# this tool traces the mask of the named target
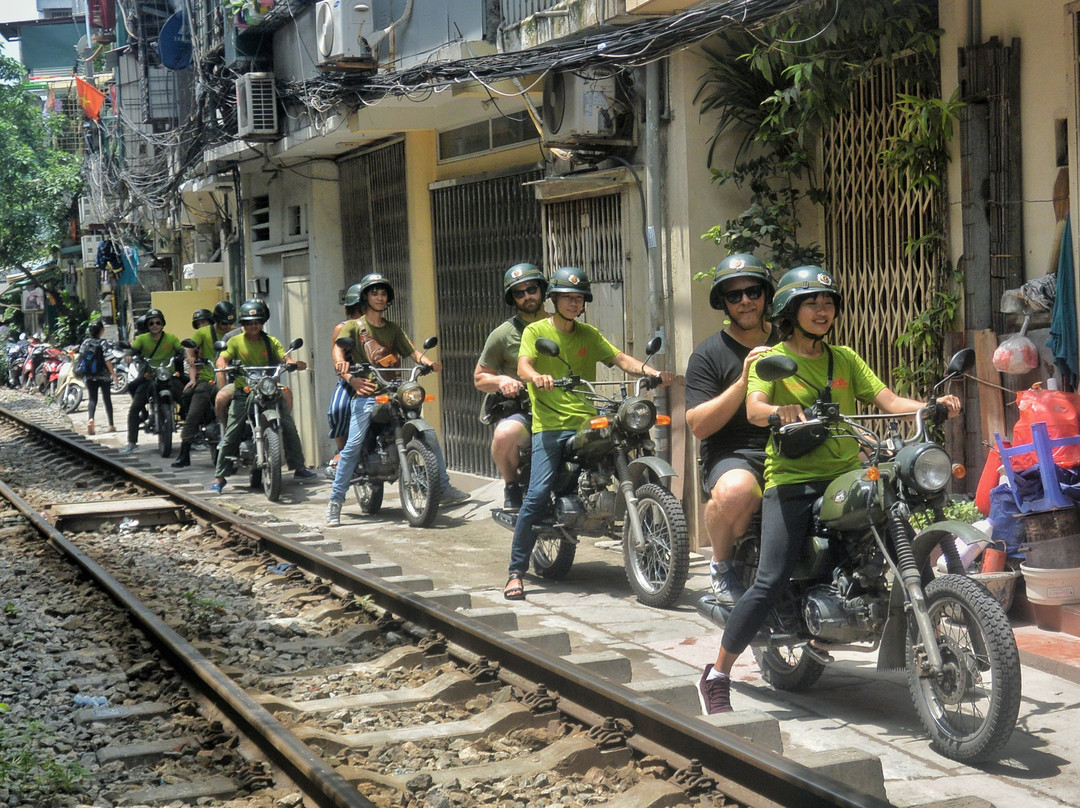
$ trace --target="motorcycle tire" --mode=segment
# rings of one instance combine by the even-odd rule
[[[538,575],[549,580],[561,580],[568,574],[575,560],[577,545],[573,542],[554,534],[538,535],[531,556],[533,567]]]
[[[925,589],[927,608],[944,662],[943,674],[937,677],[923,674],[923,656],[917,653],[921,640],[913,618],[909,621],[906,660],[910,692],[920,720],[935,750],[947,758],[967,764],[988,760],[1009,740],[1017,719],[1021,696],[1021,667],[1015,639],[1006,613],[994,596],[976,580],[958,575],[945,575],[935,579]]]
[[[429,527],[438,515],[441,495],[441,483],[438,464],[434,453],[428,445],[421,440],[415,438],[406,445],[404,456],[400,462],[409,469],[411,480],[409,485],[405,485],[403,476],[399,475],[399,491],[402,506],[409,524],[415,527]]]
[[[174,409],[168,401],[159,401],[155,403],[156,411],[156,421],[159,455],[164,458],[170,457],[172,448],[175,425]]]
[[[803,646],[755,646],[751,648],[762,674],[762,678],[778,690],[794,692],[801,692],[810,688],[819,680],[826,666],[808,654]]]
[[[69,384],[64,390],[59,399],[59,406],[64,413],[71,414],[77,411],[83,399],[83,390],[79,385],[73,384]]]
[[[375,515],[381,510],[384,492],[384,482],[368,482],[366,483],[357,483],[353,485],[353,492],[361,512],[365,515]]]
[[[265,462],[263,466],[261,476],[263,492],[267,499],[272,502],[277,502],[280,498],[282,491],[282,477],[283,451],[281,434],[275,429],[267,428],[263,434],[265,441]]]
[[[128,392],[129,385],[129,381],[127,377],[126,367],[116,367],[117,380],[111,383],[110,388],[112,394],[124,394]]]
[[[624,566],[628,581],[639,602],[653,608],[669,608],[683,592],[688,573],[690,545],[685,515],[678,499],[661,485],[649,483],[639,487],[635,493],[645,543],[641,549],[635,548],[629,519],[624,521],[623,540]]]
[[[48,376],[44,369],[38,369],[34,375],[32,383],[33,387],[38,393],[45,394],[48,383]]]

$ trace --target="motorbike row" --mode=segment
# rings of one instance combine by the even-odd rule
[[[6,384],[13,388],[40,393],[55,401],[63,411],[70,414],[76,412],[86,396],[85,383],[73,371],[80,346],[69,346],[62,349],[45,342],[37,335],[30,337],[24,335],[21,339],[10,341],[6,347],[7,370]],[[126,392],[129,380],[125,374],[127,367],[124,350],[118,342],[106,341],[106,357],[112,361],[117,371],[118,381],[112,385],[113,392],[120,393]]]
[[[917,414],[913,435],[902,436],[894,415],[877,431],[868,425],[881,416],[844,416],[826,396],[807,411],[810,424],[826,429],[828,440],[857,440],[864,454],[862,468],[838,476],[815,506],[814,528],[785,592],[751,646],[765,679],[778,689],[798,691],[812,687],[832,660],[829,649],[876,654],[878,670],[905,670],[915,710],[934,747],[947,758],[969,763],[990,759],[1009,739],[1018,714],[1021,691],[1019,654],[1003,607],[976,579],[967,576],[956,548],[957,537],[970,544],[985,538],[969,525],[947,519],[944,513],[953,466],[948,453],[932,439],[932,431],[946,420],[943,408],[933,402]],[[688,575],[690,550],[687,523],[680,501],[670,490],[676,471],[656,454],[651,430],[670,422],[645,394],[657,384],[655,377],[603,382],[584,380],[568,371],[555,385],[578,393],[596,409],[596,416],[578,430],[557,473],[549,508],[538,524],[532,561],[536,574],[555,581],[569,575],[581,537],[619,540],[627,579],[639,602],[667,609],[681,596]],[[349,370],[375,376],[381,386],[363,451],[350,485],[364,515],[381,511],[385,484],[397,482],[404,516],[412,526],[429,527],[438,515],[441,484],[433,428],[422,416],[423,403],[432,400],[419,382],[429,367],[383,368],[362,362]],[[283,362],[265,367],[245,367],[248,431],[236,461],[273,502],[280,496],[283,458],[280,410],[285,374],[295,368]],[[71,413],[83,397],[71,369],[74,353],[30,342],[9,345],[9,383],[52,395]],[[154,369],[138,356],[125,362],[124,343],[109,346],[122,390],[135,379],[148,378],[155,386],[144,428],[157,436],[161,456],[170,454],[177,412],[170,385],[172,366]],[[760,548],[754,529],[736,544],[736,560],[747,587],[753,583]],[[775,355],[758,361],[761,378],[777,380],[799,373],[795,361]],[[956,354],[934,393],[972,367],[975,353],[967,349]],[[730,613],[708,594],[697,604],[700,612],[721,627]],[[492,393],[493,412],[528,408],[527,396],[515,402]],[[513,531],[517,511],[493,508],[493,521]],[[200,439],[217,455],[217,419],[205,425]],[[914,532],[909,517],[929,510],[936,517],[929,526]],[[559,346],[541,338],[537,350],[557,358]],[[948,574],[935,575],[936,550],[946,558]],[[647,346],[648,362],[661,348],[659,337]],[[528,486],[529,457],[522,459],[523,488]],[[290,344],[286,355],[303,346],[299,338]],[[434,336],[423,343],[426,351],[438,344]],[[344,338],[337,343],[348,351],[353,341]]]

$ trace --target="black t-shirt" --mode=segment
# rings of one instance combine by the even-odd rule
[[[722,330],[701,342],[690,357],[685,376],[687,410],[691,409],[714,398],[722,393],[741,376],[744,361],[751,349],[742,345]],[[744,402],[722,428],[702,441],[700,450],[701,462],[705,467],[711,466],[717,459],[740,449],[764,450],[768,439],[769,429],[748,423]]]

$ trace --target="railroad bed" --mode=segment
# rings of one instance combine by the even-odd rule
[[[57,798],[56,805],[187,804],[246,806],[347,805],[457,806],[886,805],[879,761],[859,751],[783,758],[777,721],[754,711],[702,718],[694,685],[680,681],[628,686],[619,654],[574,654],[565,630],[518,630],[509,609],[474,609],[466,592],[439,590],[314,534],[259,525],[143,473],[131,478],[98,447],[67,431],[60,443],[33,433],[33,425],[6,420],[0,424],[0,478],[16,504],[0,515],[0,605],[10,629],[0,637],[0,699],[12,708],[0,718],[6,736],[37,721],[31,751],[64,767],[73,795]],[[29,784],[0,784],[0,802],[38,804]],[[124,612],[90,584],[90,574],[104,581],[114,599],[143,623],[138,633],[129,629]],[[54,548],[68,548],[81,571],[45,545],[43,535]],[[105,698],[103,707],[75,703]],[[67,783],[56,771],[51,786]]]

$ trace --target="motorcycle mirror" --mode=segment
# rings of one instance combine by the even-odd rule
[[[289,347],[289,351],[293,351],[298,349],[304,345],[303,339],[298,337],[291,342]]]
[[[536,341],[536,349],[543,355],[551,357],[558,357],[560,353],[559,346],[552,340],[545,338],[538,338]]]
[[[181,341],[181,346],[187,349],[194,349],[197,347],[195,342],[190,339],[185,339]]]
[[[647,344],[646,349],[646,355],[651,356],[659,352],[663,344],[662,338],[658,335],[652,338]]]
[[[213,343],[214,349],[219,352],[223,352],[226,348],[226,342],[222,340],[218,340]]]
[[[434,347],[438,345],[438,336],[431,336],[424,341],[423,346],[424,350],[429,350]]]
[[[946,372],[948,376],[957,376],[965,373],[973,367],[975,363],[975,351],[971,348],[964,348],[953,355],[950,361]]]
[[[355,346],[355,340],[350,337],[340,337],[335,340],[335,345],[340,348],[346,351],[352,350]]]
[[[781,380],[797,374],[798,366],[796,362],[788,356],[774,355],[757,360],[755,367],[758,376],[765,381],[771,382]]]

